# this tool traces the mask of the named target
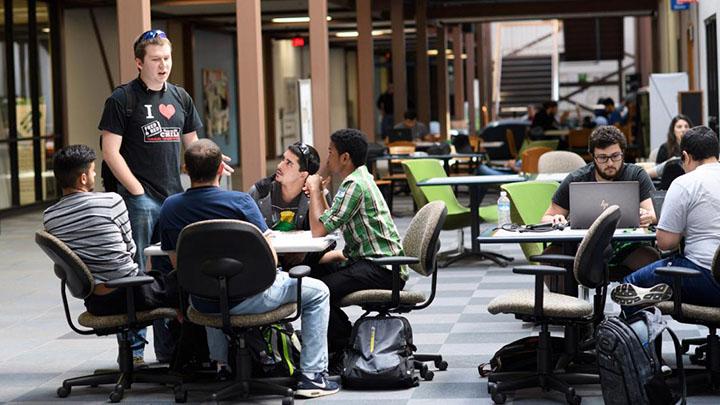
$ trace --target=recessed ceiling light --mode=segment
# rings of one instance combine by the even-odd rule
[[[337,38],[338,37],[348,38],[351,37],[356,37],[359,35],[357,31],[346,31],[342,32],[338,32],[335,34]]]
[[[307,16],[298,16],[294,17],[280,17],[272,18],[271,22],[280,24],[285,23],[306,23],[310,21],[310,18]],[[331,15],[326,17],[327,21],[331,21],[332,19]]]

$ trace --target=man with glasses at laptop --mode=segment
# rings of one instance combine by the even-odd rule
[[[655,274],[655,268],[668,266],[683,267],[701,270],[701,277],[682,278],[682,300],[686,303],[696,305],[720,307],[720,285],[714,281],[711,271],[714,254],[720,242],[720,167],[717,160],[720,149],[717,135],[708,127],[700,126],[688,130],[680,143],[681,157],[686,173],[675,180],[669,188],[663,204],[662,214],[657,229],[657,245],[662,250],[676,250],[684,236],[685,242],[682,252],[648,265],[623,278],[622,284],[613,289],[611,297],[615,302],[623,306],[626,315],[636,311],[640,306],[671,298],[672,293],[668,284],[672,283],[673,277]]]
[[[641,226],[648,226],[657,222],[652,200],[655,189],[648,174],[641,167],[623,162],[627,142],[622,132],[616,127],[607,125],[596,128],[590,135],[588,150],[593,160],[585,166],[574,171],[567,176],[553,195],[551,202],[541,221],[567,225],[567,218],[570,213],[570,183],[580,182],[634,181],[638,183],[639,191],[639,222]],[[660,258],[657,251],[644,242],[613,242],[613,250],[609,263],[611,280],[619,280],[626,275]],[[546,249],[546,253],[559,253],[559,247],[553,246]]]

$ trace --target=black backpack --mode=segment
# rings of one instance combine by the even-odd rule
[[[539,336],[529,336],[515,341],[504,346],[497,351],[488,363],[481,363],[478,367],[478,371],[481,377],[486,377],[493,373],[508,372],[519,372],[524,371],[533,372],[537,370],[537,353],[539,341]],[[565,349],[563,337],[552,336],[551,342],[553,361],[553,365],[557,365]],[[489,366],[489,370],[485,368]]]
[[[103,160],[101,165],[101,169],[100,173],[103,186],[106,192],[117,192],[117,187],[119,182],[112,172],[107,163]],[[132,82],[128,82],[115,88],[113,92],[119,88],[123,89],[125,96],[125,115],[126,119],[130,119],[134,113],[137,103],[135,96],[131,88]],[[188,102],[189,95],[185,92],[181,92],[178,87],[169,83],[166,83],[168,89],[184,106]],[[102,151],[102,136],[101,134],[99,145]]]
[[[343,386],[351,388],[405,388],[419,385],[416,375],[412,355],[416,349],[412,341],[412,330],[407,318],[396,316],[381,316],[372,317],[361,317],[354,325],[351,337],[351,346],[345,351],[344,368],[341,375]]]
[[[253,362],[253,374],[268,377],[286,377],[293,376],[298,370],[300,363],[301,344],[298,337],[290,323],[276,324],[249,329],[246,334],[246,345],[249,349]]]
[[[685,403],[686,388],[679,340],[673,331],[667,327],[658,309],[654,307],[650,310],[642,310],[624,320],[615,316],[608,317],[598,327],[596,334],[596,347],[603,397],[606,404],[613,405],[630,404],[634,405],[643,404],[675,404],[680,396],[672,392],[665,381],[661,368],[661,363],[655,349],[655,339],[661,339],[663,330],[668,331],[675,345],[678,371],[682,388],[682,403]]]

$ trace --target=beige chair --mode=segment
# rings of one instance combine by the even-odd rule
[[[391,313],[406,313],[428,307],[434,299],[437,285],[437,255],[440,245],[439,236],[447,214],[446,204],[441,201],[434,201],[428,203],[421,208],[412,220],[402,241],[403,249],[406,256],[377,258],[372,260],[375,264],[392,266],[393,276],[393,290],[382,289],[362,290],[349,294],[340,300],[339,305],[343,307],[357,305],[367,312],[375,312],[385,316]],[[399,290],[400,276],[400,270],[403,265],[407,265],[418,274],[424,277],[432,277],[430,294],[429,299],[423,291],[403,291]],[[448,365],[441,355],[413,354],[416,367],[420,370],[420,375],[426,380],[432,380],[434,373],[422,362],[433,361],[436,368],[444,371]]]
[[[121,337],[118,356],[119,370],[106,372],[97,371],[93,374],[64,380],[61,387],[56,390],[58,397],[64,398],[70,395],[73,386],[95,386],[109,384],[114,385],[109,397],[110,402],[116,403],[122,400],[125,390],[130,389],[133,383],[151,383],[172,385],[176,386],[175,399],[179,400],[177,388],[183,383],[180,377],[167,375],[168,368],[153,368],[142,370],[134,370],[130,343],[127,337],[132,330],[152,325],[153,320],[177,317],[173,308],[162,308],[146,311],[135,311],[133,287],[153,283],[153,277],[147,276],[127,277],[106,282],[105,287],[126,289],[128,300],[127,314],[106,316],[97,316],[85,311],[78,316],[78,324],[89,329],[80,329],[72,322],[66,288],[74,298],[85,299],[93,293],[95,286],[94,279],[84,262],[64,243],[46,231],[36,231],[35,242],[53,261],[55,274],[61,281],[61,291],[67,322],[71,329],[80,335],[114,336],[119,333]]]
[[[581,167],[585,166],[586,162],[581,156],[573,152],[565,151],[553,151],[544,154],[539,158],[538,165],[538,173],[569,173]]]
[[[604,316],[608,280],[607,259],[604,253],[610,242],[621,215],[618,206],[611,206],[602,213],[591,226],[580,244],[575,257],[563,257],[563,261],[573,261],[573,277],[580,285],[597,290],[593,304],[576,297],[544,291],[543,276],[565,276],[568,270],[562,267],[543,265],[526,265],[513,268],[513,273],[531,275],[535,278],[534,289],[518,290],[496,297],[488,304],[488,312],[492,314],[512,314],[518,319],[540,326],[537,371],[525,373],[492,373],[489,378],[488,389],[494,402],[500,404],[505,402],[506,393],[526,388],[539,387],[545,390],[558,391],[566,395],[567,402],[571,404],[579,404],[581,399],[570,384],[599,384],[599,376],[566,372],[561,374],[554,370],[555,366],[552,361],[552,347],[549,329],[549,325],[572,325],[596,323]],[[540,255],[536,260],[546,262]]]

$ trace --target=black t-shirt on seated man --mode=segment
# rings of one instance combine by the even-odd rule
[[[190,97],[184,89],[167,83],[164,90],[156,91],[150,90],[139,77],[127,84],[130,88],[134,97],[135,106],[131,118],[126,115],[126,95],[123,86],[118,87],[106,101],[99,128],[123,137],[120,153],[127,163],[131,171],[141,184],[148,195],[157,201],[162,202],[169,196],[183,191],[180,181],[180,159],[182,135],[202,128],[202,123]]]
[[[571,182],[596,182],[595,171],[595,164],[592,162],[570,173],[563,181],[555,192],[552,198],[552,202],[569,211],[569,186]],[[638,181],[639,187],[639,201],[641,202],[653,196],[655,189],[649,176],[642,168],[634,164],[624,163],[618,177],[613,181]]]

